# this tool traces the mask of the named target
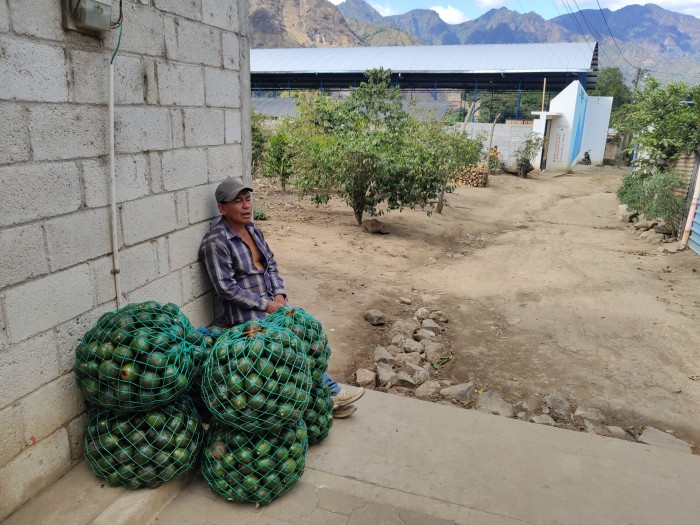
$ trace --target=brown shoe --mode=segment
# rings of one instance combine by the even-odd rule
[[[357,407],[353,405],[345,405],[333,410],[333,418],[339,419],[346,418],[350,416],[356,412]]]
[[[364,394],[365,390],[361,387],[346,386],[341,389],[339,393],[333,396],[332,397],[334,404],[334,410],[340,407],[348,405],[353,403],[361,398]]]

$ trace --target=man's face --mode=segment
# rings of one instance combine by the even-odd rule
[[[225,217],[230,226],[244,226],[252,221],[253,210],[252,197],[251,193],[247,190],[243,190],[232,200],[225,203],[220,203],[218,206],[221,215]]]

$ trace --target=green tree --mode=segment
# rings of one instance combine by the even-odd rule
[[[253,174],[257,173],[262,163],[267,143],[267,132],[264,126],[264,115],[253,110],[252,115],[251,129],[252,147],[252,168]]]
[[[632,91],[627,85],[620,69],[616,67],[606,67],[599,70],[596,90],[591,91],[590,95],[599,96],[608,96],[613,97],[612,111],[615,116],[619,109],[632,101]]]

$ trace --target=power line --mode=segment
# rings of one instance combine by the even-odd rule
[[[628,61],[617,42],[611,30],[603,11],[598,0],[596,0],[599,10],[610,35],[620,55],[631,67],[635,69],[640,69],[633,65]]]

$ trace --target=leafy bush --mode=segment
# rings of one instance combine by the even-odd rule
[[[253,215],[254,220],[256,220],[263,221],[268,219],[268,217],[267,213],[264,209],[260,208],[254,208]]]
[[[685,203],[683,197],[676,191],[684,186],[684,178],[677,172],[672,170],[662,171],[658,169],[653,169],[645,176],[640,172],[625,176],[622,184],[617,193],[618,198],[631,209],[643,213],[648,217],[661,219],[668,223],[672,222],[674,217],[684,211]]]

